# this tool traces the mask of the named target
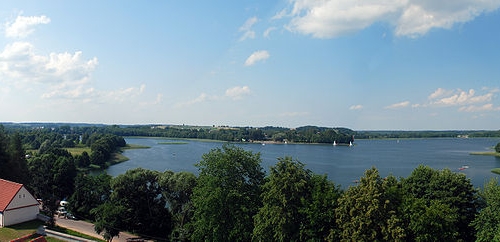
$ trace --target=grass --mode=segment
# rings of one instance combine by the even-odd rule
[[[34,221],[30,221],[23,223],[6,227],[0,228],[0,241],[8,241],[27,235],[35,233],[38,227],[44,224],[42,221],[38,220],[32,220]]]
[[[63,233],[79,237],[87,239],[97,241],[104,242],[106,241],[95,237],[80,233],[69,229],[57,226],[49,229]]]
[[[490,171],[496,174],[499,174],[500,176],[500,168],[495,168]]]
[[[126,147],[122,148],[125,149],[148,149],[152,147],[142,145],[134,144],[126,144]]]
[[[81,155],[84,151],[88,153],[90,156],[91,151],[90,147],[75,147],[71,148],[64,148],[74,156],[77,155]]]

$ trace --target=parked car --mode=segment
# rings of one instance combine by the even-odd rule
[[[65,207],[59,207],[56,211],[55,215],[56,214],[59,217],[63,216],[64,218],[67,214],[67,211]]]
[[[78,220],[77,219],[72,213],[68,212],[67,212],[65,216],[66,219]]]

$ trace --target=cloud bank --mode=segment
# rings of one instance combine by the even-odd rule
[[[394,27],[395,36],[418,37],[424,35],[430,30],[435,28],[448,29],[457,24],[467,22],[484,13],[494,11],[500,7],[500,0],[449,0],[431,1],[409,0],[382,0],[378,1],[364,0],[355,1],[349,0],[326,0],[322,1],[312,0],[291,0],[289,6],[275,15],[272,19],[290,18],[286,28],[293,32],[310,35],[316,38],[333,38],[364,29],[376,23],[386,23]]]
[[[17,16],[15,20],[4,24],[5,28],[5,37],[18,38],[14,41],[6,44],[0,54],[0,84],[2,93],[15,95],[16,92],[32,92],[34,96],[38,96],[42,100],[52,100],[57,99],[66,102],[71,102],[78,101],[82,103],[87,103],[91,102],[100,103],[120,103],[137,96],[143,93],[146,86],[121,88],[114,90],[105,91],[96,89],[91,85],[90,80],[93,73],[98,65],[98,61],[97,57],[85,59],[82,51],[77,51],[73,53],[67,52],[52,52],[47,55],[42,55],[36,52],[36,47],[28,41],[18,40],[28,36],[34,32],[36,26],[43,24],[48,24],[51,20],[46,16],[41,16]]]

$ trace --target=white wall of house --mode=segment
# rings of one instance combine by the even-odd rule
[[[29,206],[31,207],[27,207],[19,209],[9,210],[4,212],[4,226],[7,226],[24,222],[33,220],[37,218],[37,215],[39,211],[38,206]]]
[[[24,185],[18,192],[2,214],[0,214],[0,227],[7,226],[27,221],[34,220],[39,212],[39,204],[37,200],[26,190]]]

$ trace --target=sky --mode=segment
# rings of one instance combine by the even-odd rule
[[[309,125],[328,127],[343,127],[358,130],[500,130],[500,0],[321,0],[159,1],[106,1],[96,0],[76,1],[50,0],[46,1],[0,0],[0,122],[58,122],[112,124],[165,124],[249,126],[254,127],[274,126],[291,128]]]

